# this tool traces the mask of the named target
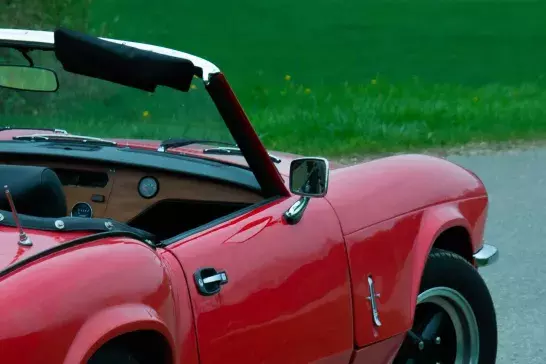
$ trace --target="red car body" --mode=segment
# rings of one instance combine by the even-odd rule
[[[249,168],[261,165],[261,175],[279,194],[237,216],[202,229],[166,246],[151,247],[130,236],[96,236],[88,232],[25,231],[34,244],[31,248],[17,245],[17,228],[0,226],[0,359],[2,363],[85,363],[98,348],[120,335],[145,332],[149,336],[135,337],[143,347],[150,336],[154,338],[155,349],[165,352],[169,363],[191,364],[234,363],[391,363],[411,325],[421,278],[427,256],[434,246],[457,253],[473,264],[479,265],[488,205],[487,191],[479,178],[465,169],[446,160],[422,155],[406,155],[383,158],[351,166],[331,165],[328,193],[324,198],[312,198],[299,224],[288,224],[282,216],[300,197],[289,191],[289,167],[294,155],[280,154],[283,160],[278,166],[272,163],[224,77],[219,73],[208,90],[225,114],[233,116],[226,123],[234,133],[244,136],[247,145],[239,145],[256,156]],[[204,266],[227,272],[228,281],[217,295],[204,296],[199,293],[193,274]],[[179,148],[173,151],[247,165],[244,157],[203,155],[196,146]],[[367,277],[374,279],[380,326],[374,320]],[[124,140],[127,147],[157,149],[159,141]],[[8,129],[0,132],[0,139],[7,140],[16,135],[40,131]]]

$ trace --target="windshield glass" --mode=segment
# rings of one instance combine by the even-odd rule
[[[52,51],[35,50],[28,53],[36,67],[49,68],[57,73],[59,87],[56,92],[32,92],[9,89],[0,87],[0,126],[63,129],[70,133],[88,136],[127,139],[154,139],[159,141],[171,138],[177,138],[220,141],[227,143],[234,143],[231,135],[204,86],[202,79],[194,78],[189,92],[183,92],[165,87],[158,87],[154,93],[150,93],[106,81],[69,73],[64,70]],[[0,65],[28,65],[29,63],[21,53],[16,50],[8,48],[0,48]],[[17,73],[12,73],[10,77],[17,77]]]

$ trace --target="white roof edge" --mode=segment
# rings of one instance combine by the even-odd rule
[[[194,55],[171,49],[143,43],[139,43],[114,39],[99,37],[101,39],[116,43],[125,45],[140,49],[174,57],[189,60],[197,67],[201,68],[203,72],[203,79],[206,83],[212,74],[220,72],[219,68],[210,62]],[[54,45],[54,33],[50,31],[43,31],[16,29],[4,29],[0,28],[0,40],[19,41],[23,43],[40,43],[46,45]]]

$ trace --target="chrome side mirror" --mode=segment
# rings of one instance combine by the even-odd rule
[[[291,192],[297,195],[311,197],[323,197],[326,195],[328,188],[329,166],[327,160],[323,158],[318,158],[302,158],[296,159],[291,162],[290,170],[289,183]]]
[[[290,224],[295,224],[301,220],[304,211],[308,204],[311,197],[324,197],[328,191],[329,169],[329,165],[327,160],[323,158],[313,157],[308,158],[299,158],[291,161],[289,181],[290,190],[293,194],[303,196],[291,206],[289,210],[285,212],[284,216],[286,221]]]

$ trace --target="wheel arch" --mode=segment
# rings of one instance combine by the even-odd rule
[[[420,230],[416,239],[413,262],[413,272],[411,294],[411,308],[412,316],[411,321],[413,321],[413,315],[424,269],[427,260],[433,248],[443,249],[452,252],[461,256],[472,264],[473,243],[472,240],[472,225],[461,212],[456,204],[447,204],[433,207],[424,212]]]
[[[152,339],[164,343],[163,349],[168,351],[165,356],[168,360],[166,364],[174,363],[174,340],[167,325],[160,319],[158,314],[151,307],[140,304],[125,304],[105,309],[95,314],[80,328],[73,341],[64,360],[64,364],[75,363],[86,363],[92,355],[106,345],[118,343],[128,344],[133,348],[138,348],[143,353],[149,350],[149,345],[136,345],[144,339]]]
[[[431,249],[442,249],[459,255],[471,264],[473,264],[473,253],[471,235],[467,228],[455,225],[448,228],[441,232],[434,241]]]
[[[114,337],[107,341],[89,356],[92,358],[103,350],[111,348],[123,348],[138,358],[144,364],[158,363],[165,364],[174,364],[173,351],[171,346],[164,334],[152,329],[139,330],[127,332]]]

